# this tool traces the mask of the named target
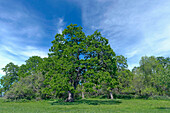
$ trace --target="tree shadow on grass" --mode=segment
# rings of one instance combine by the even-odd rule
[[[170,111],[170,107],[157,107],[157,109],[169,109]]]
[[[81,104],[92,105],[114,105],[122,103],[121,101],[117,100],[77,100],[73,102],[68,102],[60,101],[52,102],[51,105],[77,105]]]

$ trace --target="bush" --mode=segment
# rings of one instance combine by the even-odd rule
[[[41,100],[42,93],[41,92],[41,86],[43,83],[43,75],[41,74],[34,74],[29,76],[28,76],[20,79],[18,82],[14,83],[10,89],[5,93],[5,98],[8,99],[16,100],[21,99],[25,99],[30,100],[32,99]]]
[[[147,99],[154,100],[170,100],[170,97],[168,96],[162,96],[154,95],[156,96],[151,96]]]
[[[5,98],[8,99],[16,100],[21,99],[25,99],[30,100],[35,97],[35,95],[31,86],[30,85],[26,86],[23,84],[22,85],[18,83],[14,83],[12,87],[13,88],[9,88],[11,89],[5,93]]]
[[[116,95],[115,93],[114,98],[123,99],[134,99],[135,97],[135,95],[128,94],[130,95],[122,94],[118,94]]]
[[[104,94],[106,95],[102,95],[98,97],[101,99],[108,99],[108,95]]]
[[[147,95],[139,95],[141,96],[138,95],[134,98],[139,99],[147,99],[151,96]]]

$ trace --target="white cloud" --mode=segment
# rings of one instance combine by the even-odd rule
[[[63,28],[59,28],[58,31],[59,34],[62,34]]]
[[[164,56],[169,56],[170,54],[170,22],[169,24],[170,16],[170,1],[166,0],[163,2],[160,0],[155,1],[145,0],[140,1],[134,0],[128,1],[130,0],[108,0],[104,1],[98,0],[90,1],[92,0],[87,0],[82,3],[82,11],[83,27],[91,29],[88,31],[99,29],[104,36],[109,39],[111,46],[116,53],[125,55],[128,59],[129,66],[131,67],[138,64],[140,58],[145,55]]]
[[[16,46],[18,45],[10,47],[10,45],[7,46],[2,46],[4,47],[0,48],[1,53],[0,56],[0,69],[4,68],[9,62],[13,62],[14,64],[19,65],[24,64],[27,59],[32,56],[39,56],[43,58],[48,56],[48,51],[47,49],[45,50],[31,46],[22,47],[20,46]],[[4,73],[1,69],[0,74],[0,75],[4,75]]]
[[[126,54],[127,58],[135,57],[133,56],[136,55],[138,52],[138,50],[134,50],[132,51],[131,51],[127,53]]]
[[[57,33],[62,34],[62,32],[64,29],[65,23],[63,18],[59,18],[58,20],[57,18],[57,30],[58,28]]]
[[[0,26],[1,24],[0,31],[0,77],[5,74],[4,73],[1,69],[7,64],[12,61],[15,64],[20,65],[24,63],[28,58],[32,56],[36,56],[47,57],[48,48],[44,47],[39,47],[38,44],[42,42],[42,37],[46,35],[43,28],[39,22],[39,17],[34,14],[33,14],[23,6],[19,3],[14,4],[1,1],[0,8]]]
[[[50,47],[43,45],[46,44],[47,40],[50,42],[51,38],[47,39],[49,36],[47,32],[45,32],[44,21],[47,21],[40,18],[39,19],[39,15],[32,13],[21,4],[17,4],[12,5],[12,3],[2,2],[1,0],[0,9],[0,26],[1,24],[0,31],[0,77],[5,74],[4,73],[1,69],[2,68],[6,66],[9,62],[13,62],[14,64],[19,65],[24,64],[27,59],[32,56],[39,56],[43,58],[48,56],[48,50]],[[55,29],[58,33],[62,33],[62,31],[65,25],[64,20],[63,18],[59,18],[54,21],[51,21],[57,24],[56,25]],[[1,4],[3,3],[4,5]]]
[[[28,46],[24,49],[26,49],[26,51],[24,50],[19,52],[21,52],[20,55],[21,57],[23,55],[28,57],[35,56],[39,56],[43,58],[46,57],[48,57],[47,51],[48,52],[47,50],[41,50],[40,48],[36,48],[31,46]]]

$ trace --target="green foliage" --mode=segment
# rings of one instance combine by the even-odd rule
[[[18,81],[19,77],[18,76],[18,68],[20,68],[16,65],[15,65],[11,62],[8,64],[3,68],[1,69],[5,72],[5,76],[2,76],[0,80],[1,86],[2,84],[3,90],[4,92],[8,91],[13,83]]]
[[[25,66],[24,64],[19,67],[19,69],[18,74],[20,78],[28,76],[34,73],[36,73],[36,72],[40,67],[41,63],[42,65],[43,59],[41,57],[37,56],[33,56],[29,58],[29,59],[24,62],[26,62]]]
[[[127,58],[126,58],[122,55],[118,56],[116,56],[117,70],[116,77],[117,75],[117,82],[116,86],[115,91],[116,92],[119,94],[129,93],[134,92],[133,89],[133,81],[132,81],[134,77],[134,75],[131,71],[127,69],[128,65],[127,62]]]
[[[167,58],[161,57],[157,57],[157,58],[153,56],[149,57],[145,56],[146,57],[142,57],[140,61],[140,66],[133,69],[133,73],[135,74],[133,81],[133,86],[136,92],[141,95],[150,95],[148,96],[155,95],[168,95],[169,90],[170,78],[170,73],[169,75],[170,70],[169,66],[170,62],[169,57]]]
[[[128,66],[127,62],[127,58],[126,58],[122,55],[118,56],[116,56],[116,60],[118,72],[119,72],[127,68]]]
[[[66,91],[71,92],[71,98],[73,98],[73,93],[75,92],[78,85],[82,77],[82,73],[83,73],[85,69],[84,67],[85,67],[83,63],[84,60],[79,57],[85,54],[85,46],[86,48],[85,41],[85,35],[81,27],[76,27],[76,25],[72,25],[71,23],[62,33],[63,34],[57,34],[54,41],[52,41],[53,45],[50,50],[51,54],[50,52],[49,56],[52,57],[54,62],[56,62],[58,63],[54,65],[57,65],[55,70],[56,70],[52,76],[52,78],[50,77],[51,75],[49,75],[50,80],[51,78],[51,83],[49,84],[53,84],[55,85],[50,85],[50,87],[54,87],[54,91],[58,94],[66,92]]]
[[[21,78],[19,82],[15,82],[11,87],[9,91],[6,92],[5,97],[5,98],[14,100],[23,99],[29,99],[27,100],[36,99],[41,99],[43,97],[41,89],[42,85],[43,87],[44,76],[40,73],[36,74],[33,74],[23,78]]]
[[[100,86],[103,80],[112,80],[116,70],[115,59],[115,54],[108,43],[107,39],[101,36],[100,32],[93,32],[95,33],[86,37],[81,27],[76,27],[78,26],[70,24],[62,33],[63,34],[57,34],[54,41],[52,41],[53,45],[50,50],[51,53],[48,55],[54,59],[54,62],[57,62],[57,66],[53,75],[50,74],[49,77],[51,81],[49,84],[56,84],[54,85],[50,85],[51,89],[54,86],[55,91],[57,91],[57,94],[64,93],[65,93],[65,91],[71,92],[71,96],[73,97],[74,91],[75,93],[80,82],[84,85],[85,85],[86,91],[93,91],[93,87],[91,86],[95,86],[97,90]],[[110,88],[113,84],[113,82],[110,86]]]
[[[132,85],[133,75],[131,71],[126,69],[123,70],[117,73],[118,77],[118,83],[119,83],[117,87],[119,88],[119,92],[130,92],[132,89]]]

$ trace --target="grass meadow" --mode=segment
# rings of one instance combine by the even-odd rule
[[[0,113],[170,113],[170,101],[168,100],[151,100],[135,99],[131,99],[127,100],[123,99],[117,99],[113,100],[105,99],[90,99],[78,100],[74,102],[68,103],[70,102],[60,102],[56,100],[35,101],[19,102],[8,102],[6,101],[2,98],[0,98]]]

